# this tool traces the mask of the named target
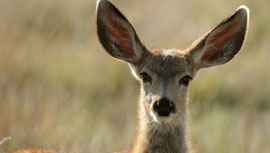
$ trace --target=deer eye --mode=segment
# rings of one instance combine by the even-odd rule
[[[191,79],[192,81],[192,77],[188,76],[184,76],[184,77],[180,79],[179,83],[179,87],[181,85],[188,86],[190,81]]]
[[[140,74],[140,78],[144,81],[142,82],[147,82],[151,83],[152,79],[151,78],[147,73],[143,72],[141,73]]]

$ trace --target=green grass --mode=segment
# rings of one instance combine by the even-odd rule
[[[139,83],[131,76],[127,64],[116,61],[109,57],[99,43],[96,35],[95,24],[95,1],[77,1],[29,0],[25,1],[15,0],[1,1],[0,12],[0,140],[9,136],[13,137],[0,146],[0,152],[9,152],[23,148],[45,148],[78,153],[87,152],[91,153],[104,152],[111,152],[130,147],[136,133],[136,119],[137,103],[139,92]],[[126,15],[134,26],[142,40],[150,47],[173,48],[183,48],[230,14],[241,4],[245,4],[251,9],[250,28],[245,46],[236,58],[229,63],[219,67],[202,70],[196,79],[190,85],[190,117],[188,121],[188,135],[193,147],[197,152],[220,153],[270,153],[270,94],[270,72],[267,68],[269,67],[270,17],[270,5],[268,0],[254,1],[250,0],[244,1],[230,1],[213,0],[205,2],[196,0],[170,1],[131,1],[115,0],[114,2]]]

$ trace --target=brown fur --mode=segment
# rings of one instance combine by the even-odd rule
[[[179,94],[177,89],[180,87],[175,82],[179,74],[188,73],[193,73],[192,70],[186,67],[187,61],[184,56],[182,52],[178,50],[171,52],[172,55],[164,55],[162,51],[156,49],[148,52],[154,52],[156,55],[148,55],[144,60],[141,65],[137,65],[137,69],[136,70],[137,74],[142,71],[147,72],[153,76],[154,81],[151,89],[142,83],[141,91],[141,99],[139,103],[138,116],[139,119],[138,134],[134,144],[130,152],[133,153],[169,153],[167,152],[178,153],[187,152],[186,140],[185,131],[185,122],[187,110],[187,106],[186,93],[187,89],[183,89],[183,92]],[[151,104],[158,99],[160,99],[159,90],[159,86],[163,86],[170,95],[166,95],[169,99],[175,102],[178,109],[175,119],[171,123],[162,125],[153,121],[152,117],[148,113],[154,110],[151,109]],[[152,93],[152,101],[149,102],[145,96],[147,95],[147,92]]]
[[[28,149],[24,149],[26,150],[21,150],[13,153],[55,153],[57,152],[46,150],[42,150]]]

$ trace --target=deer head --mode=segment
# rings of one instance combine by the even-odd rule
[[[128,63],[135,78],[139,80],[141,84],[140,114],[149,121],[153,121],[158,124],[173,124],[186,114],[187,94],[189,83],[200,69],[223,64],[231,60],[239,51],[245,39],[248,23],[248,9],[242,5],[233,15],[227,18],[195,42],[188,48],[184,50],[174,49],[165,50],[165,49],[151,49],[146,48],[139,38],[131,24],[123,14],[112,4],[106,0],[100,0],[97,7],[97,32],[101,43],[105,49],[112,57]]]

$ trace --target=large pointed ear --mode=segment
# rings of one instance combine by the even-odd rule
[[[192,45],[189,51],[195,64],[198,69],[223,64],[229,61],[238,53],[242,46],[246,36],[249,18],[249,9],[245,6],[241,6],[234,14],[223,21],[219,24],[212,30]]]
[[[107,52],[112,56],[119,59],[129,63],[136,64],[140,59],[146,50],[139,39],[134,29],[127,19],[126,18],[112,3],[106,0],[99,0],[97,3],[97,32],[101,43]]]

